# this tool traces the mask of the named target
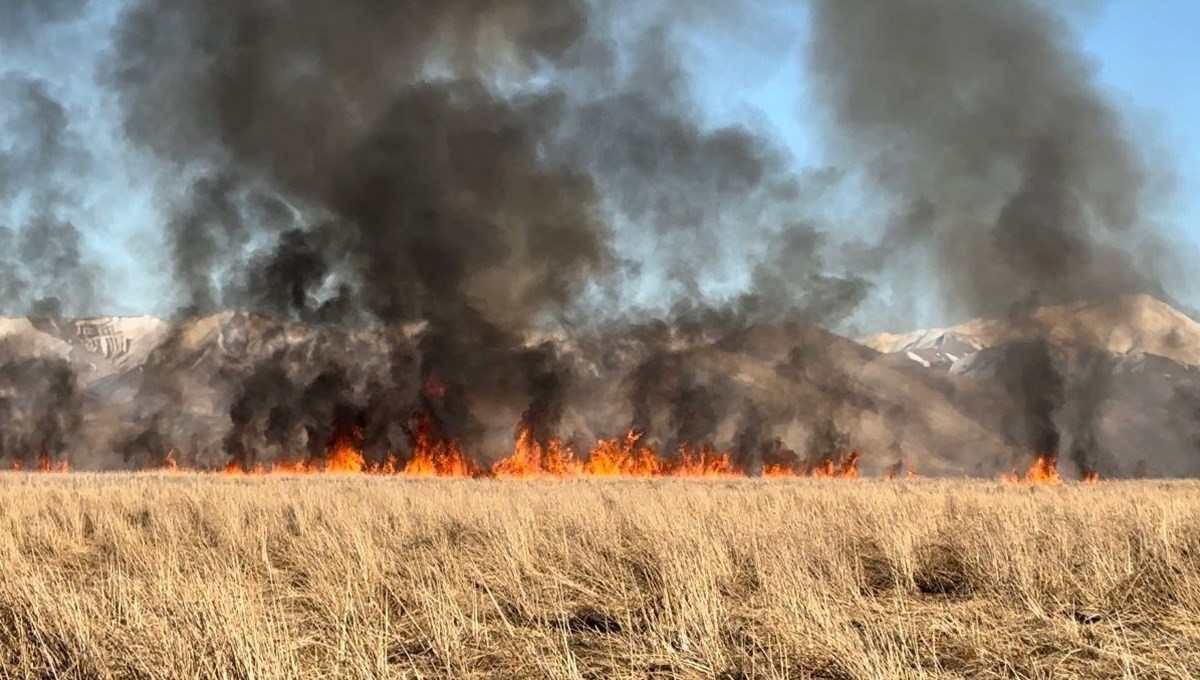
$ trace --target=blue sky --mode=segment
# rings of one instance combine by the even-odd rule
[[[52,93],[66,104],[77,133],[85,139],[93,160],[77,205],[63,208],[87,236],[89,247],[102,259],[105,277],[92,313],[167,314],[174,308],[160,227],[163,218],[154,198],[153,185],[160,180],[121,140],[115,99],[95,84],[96,65],[108,31],[120,7],[120,0],[91,0],[91,14],[82,22],[43,34],[38,43],[0,45],[0,73],[13,70],[29,72],[50,82]],[[1189,0],[1114,0],[1099,10],[1074,17],[1084,50],[1096,65],[1099,82],[1163,166],[1176,171],[1171,203],[1163,207],[1160,227],[1181,239],[1200,243],[1200,74],[1200,3]],[[707,119],[715,123],[747,122],[770,130],[784,141],[801,167],[821,165],[821,143],[805,93],[802,53],[804,18],[801,10],[780,10],[765,31],[760,27],[747,36],[705,40],[698,43],[693,76]],[[946,322],[932,305],[911,321],[915,327]],[[1179,291],[1186,302],[1200,307],[1199,289]],[[0,223],[20,221],[11,208],[0,206]]]

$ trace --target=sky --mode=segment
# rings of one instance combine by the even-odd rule
[[[154,185],[162,180],[121,138],[118,102],[97,83],[110,30],[125,0],[90,0],[86,18],[44,34],[36,41],[7,40],[0,44],[0,74],[19,70],[46,80],[51,91],[67,108],[75,132],[86,142],[90,157],[75,204],[64,209],[87,238],[86,246],[101,264],[104,275],[90,314],[169,315],[175,305],[160,226],[164,217],[155,200]],[[1180,240],[1200,246],[1200,68],[1200,41],[1200,3],[1193,0],[1113,0],[1092,11],[1072,15],[1083,49],[1095,65],[1098,81],[1159,165],[1173,171],[1175,180],[1169,199],[1155,217],[1155,227]],[[768,26],[740,36],[711,31],[695,39],[688,63],[705,119],[714,124],[745,124],[768,130],[787,146],[800,169],[822,166],[822,145],[813,102],[809,100],[803,64],[803,43],[807,27],[802,9],[782,9]],[[911,328],[948,324],[932,301],[912,311]],[[0,206],[0,223],[20,223],[20,206]],[[1200,289],[1179,291],[1180,301],[1200,309]],[[653,299],[654,290],[641,290],[640,296]],[[5,114],[5,102],[0,101],[0,121]],[[0,138],[0,149],[14,142]]]

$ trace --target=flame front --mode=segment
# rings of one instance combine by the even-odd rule
[[[744,478],[757,475],[770,479],[797,478],[858,479],[860,455],[854,451],[838,458],[827,457],[816,463],[804,462],[777,441],[775,449],[764,453],[761,468],[748,468],[728,453],[707,445],[682,444],[670,455],[662,455],[641,430],[631,429],[622,436],[598,441],[579,457],[569,445],[556,437],[540,442],[531,428],[523,425],[517,429],[511,454],[484,469],[478,468],[457,441],[439,438],[433,417],[419,414],[410,432],[411,454],[404,456],[389,452],[379,461],[368,460],[363,447],[363,431],[356,427],[336,430],[322,454],[279,458],[264,463],[253,451],[232,458],[216,472],[233,476],[334,474],[363,474],[425,478],[472,478],[487,476],[502,479],[646,478],[668,477],[702,479]],[[56,460],[45,448],[37,454],[32,469],[38,472],[65,472],[70,470],[68,463]],[[170,472],[193,468],[179,464],[177,451],[171,448],[149,469]],[[12,470],[22,470],[26,464],[19,458],[12,459]]]
[[[347,433],[340,433],[336,434],[330,447],[329,454],[324,464],[324,471],[336,473],[362,473],[366,467],[365,459],[361,450],[362,432],[358,427]]]
[[[583,471],[583,467],[575,458],[573,451],[557,438],[552,438],[544,447],[536,441],[530,429],[523,426],[518,433],[512,455],[495,463],[492,467],[493,474],[500,478],[554,478],[559,479],[578,476]]]
[[[562,479],[579,477],[624,478],[676,477],[713,479],[748,477],[751,473],[737,464],[729,454],[708,446],[680,445],[673,457],[661,456],[654,445],[646,442],[644,434],[636,429],[629,430],[623,437],[600,440],[589,449],[585,458],[577,458],[572,449],[560,440],[553,438],[543,445],[537,442],[529,428],[523,427],[518,430],[512,455],[495,463],[490,470],[495,477],[509,479]],[[804,468],[798,472],[794,464],[774,463],[763,466],[761,474],[767,478],[783,478],[809,476],[819,478],[858,478],[859,453],[851,453],[840,461],[830,460],[819,466]]]
[[[1024,475],[1019,475],[1015,470],[1012,474],[1002,477],[1003,481],[1010,483],[1045,484],[1058,484],[1062,481],[1057,471],[1057,454],[1039,454]]]
[[[439,477],[460,478],[474,476],[475,470],[457,443],[453,441],[447,442],[434,439],[428,419],[421,418],[415,429],[412,456],[403,469],[403,474],[415,477]]]

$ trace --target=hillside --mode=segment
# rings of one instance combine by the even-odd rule
[[[1119,354],[1142,352],[1153,354],[1185,365],[1200,365],[1200,324],[1160,300],[1144,295],[1129,295],[1106,300],[1038,308],[1019,322],[1000,319],[975,319],[947,328],[925,329],[901,333],[882,333],[859,338],[857,342],[884,353],[912,353],[922,359],[936,363],[938,358],[950,355],[954,361],[974,351],[1036,336],[1044,336],[1061,345],[1088,346]]]
[[[859,343],[815,327],[795,324],[757,325],[718,339],[687,338],[666,328],[616,330],[604,335],[527,338],[528,358],[542,356],[544,376],[487,377],[488,359],[455,378],[459,385],[449,401],[432,403],[424,395],[423,353],[438,349],[419,325],[344,332],[231,311],[172,324],[154,318],[0,319],[0,347],[7,367],[0,376],[0,402],[15,405],[7,410],[1,457],[36,448],[49,435],[83,468],[129,468],[153,464],[171,448],[185,450],[195,464],[219,464],[230,456],[231,441],[256,451],[320,449],[339,417],[365,418],[376,451],[408,452],[407,421],[416,408],[434,408],[439,417],[468,426],[472,450],[485,463],[510,453],[514,430],[541,383],[551,386],[542,403],[554,433],[581,449],[637,425],[668,451],[683,443],[709,444],[749,459],[781,445],[804,458],[852,448],[863,452],[863,470],[873,475],[899,461],[930,475],[994,475],[1025,465],[1032,453],[1013,432],[1023,415],[1003,375],[1006,352],[1033,335],[1049,339],[1063,393],[1050,416],[1066,453],[1085,441],[1103,474],[1122,477],[1143,469],[1166,476],[1200,475],[1200,324],[1161,302],[1145,297],[1036,309],[1024,323],[977,319],[954,327],[864,338]],[[66,392],[52,379],[55,364],[68,368],[75,388]]]

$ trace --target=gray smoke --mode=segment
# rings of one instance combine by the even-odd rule
[[[373,379],[372,389],[342,384],[332,398],[344,410],[375,414],[363,429],[381,435],[390,428],[374,420],[413,408],[428,413],[440,434],[480,442],[519,419],[542,439],[557,430],[572,372],[552,346],[526,347],[530,334],[548,327],[594,330],[613,315],[596,313],[595,294],[618,284],[623,271],[613,245],[617,223],[645,232],[664,245],[673,298],[693,294],[702,271],[694,267],[732,242],[745,242],[745,225],[784,244],[785,263],[772,259],[758,266],[753,296],[715,305],[675,305],[678,319],[726,319],[729,326],[776,319],[814,308],[813,322],[844,316],[864,294],[864,280],[825,275],[821,238],[799,220],[804,185],[779,147],[749,127],[705,127],[696,118],[677,35],[695,15],[736,16],[739,3],[717,3],[703,11],[665,0],[627,12],[576,1],[348,3],[336,7],[314,0],[277,7],[234,2],[139,0],[122,20],[108,77],[123,99],[126,133],[189,183],[171,202],[168,236],[181,293],[180,319],[230,308],[250,309],[279,318],[346,328],[420,321],[428,324],[416,347],[417,385]],[[298,413],[272,393],[281,376],[273,369],[233,387],[229,448],[240,456],[259,411]],[[716,405],[683,364],[671,368],[672,437],[709,437]],[[276,442],[261,433],[248,439],[267,446]],[[378,396],[400,390],[407,398]]]
[[[62,314],[64,307],[75,314],[89,306],[93,298],[95,268],[84,259],[80,233],[65,213],[78,203],[77,179],[90,161],[84,142],[72,131],[66,110],[50,93],[46,82],[14,71],[0,76],[0,98],[6,104],[0,108],[0,136],[7,141],[0,149],[0,204],[14,221],[7,225],[0,221],[0,314],[50,316]]]
[[[821,99],[827,104],[834,151],[878,189],[895,215],[878,249],[897,269],[919,267],[936,274],[945,310],[967,316],[1005,316],[1017,312],[1012,322],[1032,328],[1033,345],[1015,347],[1002,368],[1004,387],[1018,405],[1016,429],[1026,433],[1019,444],[1043,453],[1059,453],[1058,415],[1064,403],[1064,377],[1037,338],[1045,333],[1021,311],[1034,306],[1132,293],[1165,294],[1149,257],[1158,250],[1141,219],[1153,178],[1116,113],[1100,93],[1091,69],[1064,20],[1033,0],[994,2],[987,0],[811,0],[813,35],[809,59]],[[1079,444],[1085,446],[1093,426],[1077,421]]]
[[[161,197],[181,326],[153,353],[137,386],[135,428],[119,447],[130,465],[157,464],[172,448],[213,450],[247,465],[276,453],[320,456],[330,440],[352,430],[373,456],[405,452],[417,420],[440,438],[459,438],[470,448],[510,438],[514,420],[544,440],[568,428],[568,397],[606,397],[604,419],[649,430],[667,445],[712,443],[735,411],[737,456],[756,465],[799,459],[778,437],[781,423],[802,423],[810,435],[808,459],[817,462],[855,447],[845,414],[879,410],[869,388],[818,345],[795,339],[803,326],[845,323],[872,293],[874,282],[918,269],[934,273],[946,312],[974,316],[1011,315],[1034,339],[1009,349],[998,366],[1014,411],[1004,435],[1031,452],[1060,447],[1064,421],[1081,467],[1093,463],[1106,382],[1066,376],[1029,311],[1036,304],[1163,289],[1148,259],[1157,249],[1138,223],[1153,177],[1102,96],[1063,19],[1031,0],[811,0],[813,92],[827,108],[836,168],[800,174],[783,146],[754,126],[705,124],[689,81],[687,33],[698,26],[731,26],[755,36],[757,4],[743,2],[487,0],[248,3],[231,0],[130,0],[103,75],[120,99],[124,133],[166,176]],[[45,85],[18,77],[5,82],[19,104],[5,124],[20,143],[0,156],[0,199],[31,205],[26,223],[0,235],[18,256],[0,277],[6,299],[44,316],[75,308],[91,294],[78,235],[57,207],[72,196],[64,177],[87,160]],[[783,408],[744,403],[716,362],[700,370],[697,346],[735,353],[754,343],[740,334],[760,324],[781,324],[789,338],[771,378],[807,386],[822,399]],[[878,240],[849,267],[822,215],[827,191],[861,180],[892,215]],[[9,4],[0,14],[17,27],[68,19],[84,0]],[[196,350],[188,336],[198,316],[245,311],[221,331],[222,357]],[[216,394],[227,432],[188,411],[196,393]],[[743,292],[710,295],[705,283],[735,270],[747,279]],[[624,296],[648,282],[661,288],[653,309],[631,309]],[[249,336],[271,327],[253,347],[238,344],[239,327]],[[204,385],[185,377],[199,365],[212,370]],[[363,333],[387,347],[367,358]]]
[[[80,437],[86,398],[78,388],[75,372],[70,362],[58,357],[30,357],[27,350],[7,341],[0,344],[0,423],[4,424],[0,436],[0,461],[6,467],[22,466],[29,469],[81,455],[86,444]]]
[[[88,0],[5,0],[0,6],[0,37],[12,44],[23,44],[33,40],[37,36],[48,26],[65,22],[78,17],[86,7]]]

